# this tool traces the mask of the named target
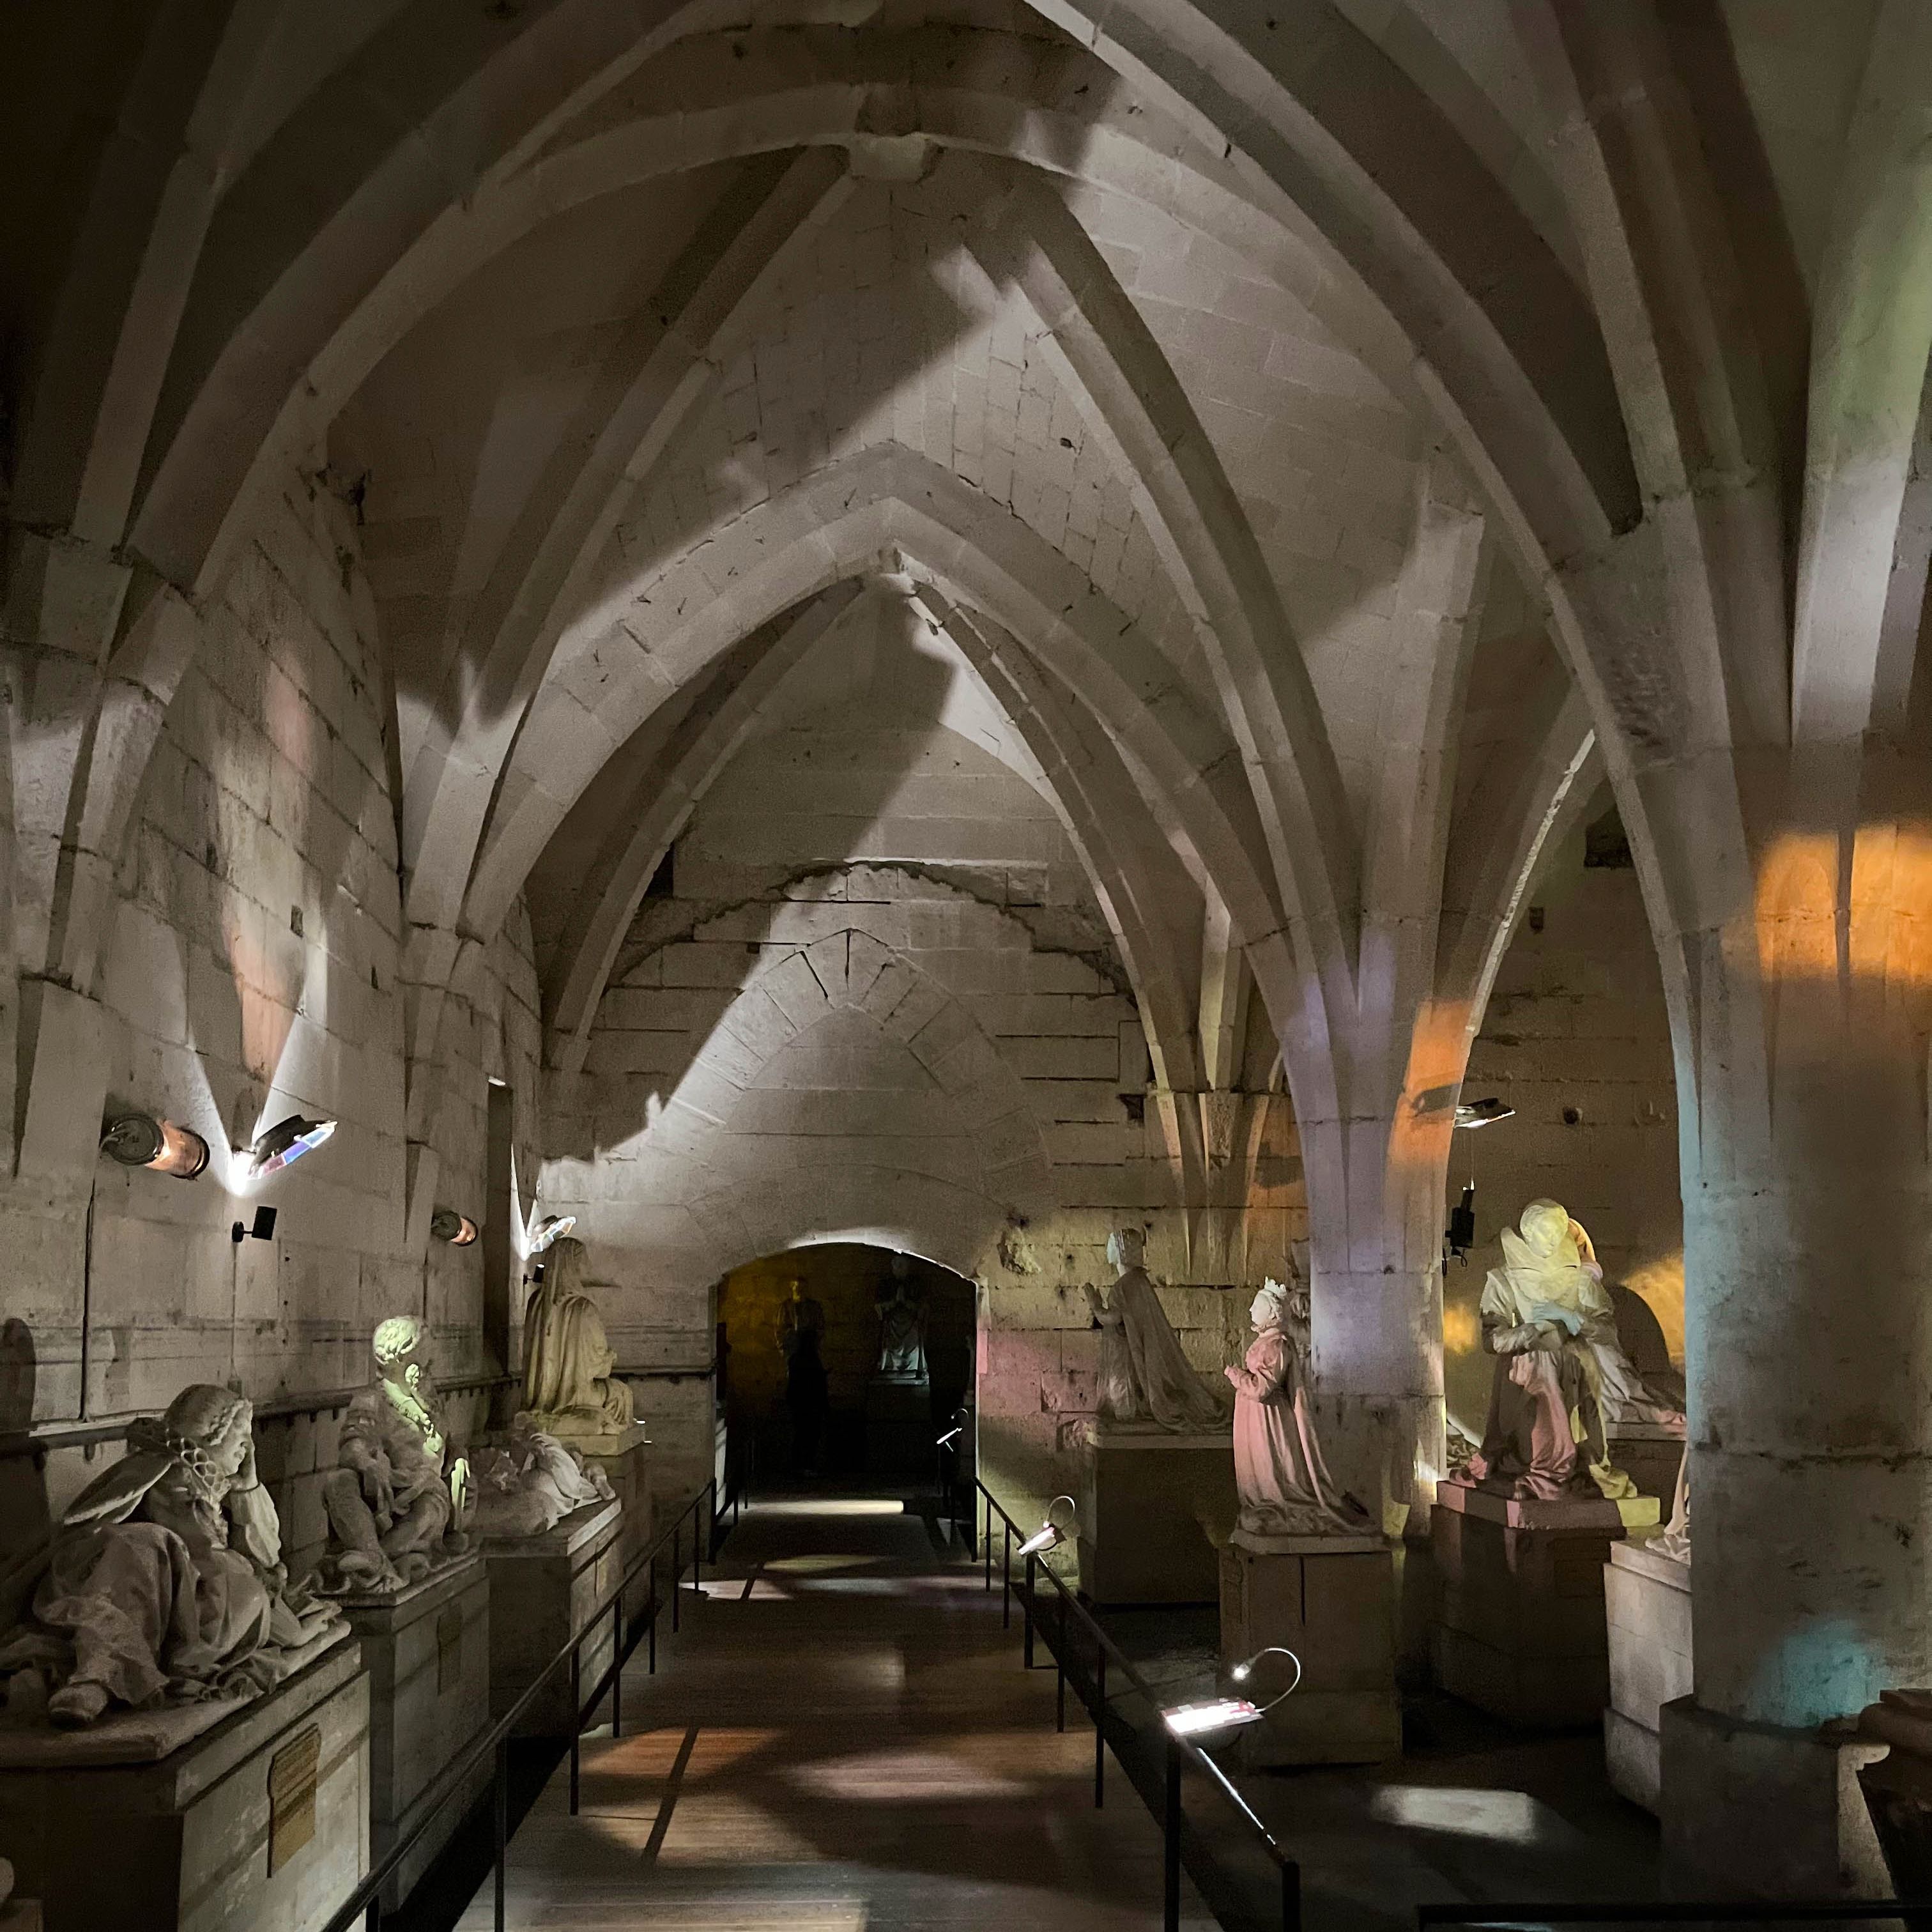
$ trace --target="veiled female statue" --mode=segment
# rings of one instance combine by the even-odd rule
[[[38,1685],[9,1684],[9,1707],[30,1708],[45,1692],[47,1718],[70,1727],[93,1723],[113,1703],[136,1708],[263,1692],[304,1660],[301,1653],[340,1616],[339,1609],[286,1583],[275,1507],[256,1476],[250,1402],[225,1388],[194,1384],[181,1392],[160,1418],[140,1418],[128,1426],[127,1454],[80,1493],[50,1540],[0,1574],[0,1676],[34,1672]]]
[[[588,1428],[615,1433],[630,1427],[634,1418],[630,1387],[615,1376],[616,1359],[596,1306],[583,1287],[585,1245],[572,1236],[556,1240],[545,1258],[542,1280],[527,1300],[525,1319],[524,1409],[539,1429],[560,1423],[580,1432]]]
[[[1138,1228],[1120,1228],[1108,1238],[1108,1258],[1120,1272],[1111,1293],[1105,1298],[1090,1283],[1084,1288],[1094,1323],[1100,1331],[1098,1411],[1106,1420],[1146,1422],[1174,1432],[1219,1429],[1227,1420],[1226,1403],[1191,1366],[1143,1267],[1144,1238]]]
[[[1608,1427],[1628,1417],[1683,1429],[1683,1414],[1648,1391],[1618,1340],[1612,1305],[1588,1234],[1558,1202],[1538,1199],[1525,1208],[1517,1231],[1503,1231],[1504,1267],[1490,1270],[1480,1305],[1485,1347],[1498,1358],[1482,1449],[1468,1463],[1475,1482],[1548,1501],[1577,1493],[1618,1500],[1636,1494],[1634,1480],[1610,1462]]]
[[[1364,1532],[1370,1526],[1359,1505],[1338,1490],[1323,1457],[1309,1407],[1310,1306],[1307,1291],[1298,1284],[1291,1289],[1270,1279],[1256,1297],[1250,1312],[1256,1334],[1241,1366],[1224,1371],[1236,1394],[1233,1439],[1240,1531],[1257,1536],[1300,1536]]]

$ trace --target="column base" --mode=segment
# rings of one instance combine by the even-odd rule
[[[1621,1795],[1654,1814],[1658,1812],[1660,1784],[1660,1710],[1664,1703],[1690,1696],[1694,1686],[1689,1565],[1652,1551],[1643,1541],[1612,1544],[1604,1580],[1607,1620],[1610,1702],[1604,1714],[1606,1760],[1610,1784]]]
[[[1663,1704],[1660,1713],[1661,1802],[1666,1886],[1681,1898],[1890,1897],[1891,1885],[1857,1775],[1858,1768],[1885,1754],[1884,1743],[1862,1738],[1836,1742],[1814,1728],[1796,1729],[1748,1722],[1705,1710],[1688,1696]]]

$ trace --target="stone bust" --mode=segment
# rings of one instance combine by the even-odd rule
[[[382,1592],[398,1591],[464,1551],[463,1520],[467,1506],[467,1464],[450,1456],[431,1376],[432,1339],[427,1324],[413,1316],[391,1317],[378,1325],[372,1342],[379,1378],[351,1400],[341,1431],[341,1465],[324,1480],[323,1499],[332,1534],[321,1569],[325,1588],[339,1592]]]
[[[526,1304],[523,1412],[538,1431],[621,1434],[634,1422],[634,1402],[631,1388],[615,1374],[616,1360],[597,1306],[582,1285],[586,1251],[583,1243],[568,1235],[556,1241],[545,1259],[542,1279]]]

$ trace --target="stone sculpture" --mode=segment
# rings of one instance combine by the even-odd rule
[[[631,1388],[615,1376],[616,1359],[597,1307],[582,1286],[586,1248],[580,1240],[564,1236],[549,1250],[541,1280],[526,1304],[524,1334],[524,1384],[523,1408],[539,1432],[559,1426],[575,1436],[589,1429],[620,1435],[634,1422]]]
[[[909,1264],[903,1255],[893,1256],[890,1289],[879,1298],[880,1351],[876,1373],[882,1378],[920,1382],[928,1378],[925,1344],[926,1308],[910,1278]]]
[[[256,1474],[251,1403],[230,1390],[199,1384],[184,1389],[161,1417],[140,1418],[128,1426],[127,1454],[80,1493],[51,1538],[0,1575],[0,1676],[6,1677],[8,1716],[74,1728],[95,1722],[114,1704],[139,1709],[262,1694],[299,1666],[341,1612],[286,1580],[275,1507]]]
[[[778,1342],[787,1364],[786,1400],[793,1424],[793,1461],[801,1472],[815,1472],[829,1407],[828,1378],[820,1349],[824,1322],[822,1305],[814,1298],[805,1294],[800,1281],[793,1280],[778,1321]]]
[[[524,1538],[542,1534],[572,1512],[590,1504],[613,1500],[614,1492],[603,1471],[536,1426],[528,1414],[519,1414],[512,1422],[508,1448],[484,1451],[475,1469],[473,1531],[478,1536],[493,1538]]]
[[[1688,1565],[1690,1560],[1691,1550],[1688,1451],[1680,1462],[1669,1526],[1649,1540],[1645,1546],[1654,1554]]]
[[[1366,1515],[1353,1500],[1339,1492],[1325,1465],[1309,1407],[1310,1306],[1307,1291],[1298,1285],[1289,1288],[1270,1279],[1255,1298],[1250,1312],[1256,1334],[1242,1365],[1224,1371],[1235,1393],[1233,1442],[1240,1532],[1258,1537],[1361,1534],[1368,1527]]]
[[[1522,1210],[1520,1232],[1504,1231],[1504,1266],[1490,1270],[1480,1304],[1485,1346],[1498,1358],[1483,1446],[1468,1467],[1478,1485],[1549,1501],[1577,1494],[1619,1500],[1636,1493],[1632,1479],[1610,1462],[1607,1430],[1628,1417],[1683,1430],[1684,1417],[1647,1390],[1618,1340],[1612,1308],[1588,1234],[1558,1203],[1538,1199]]]
[[[451,1460],[431,1379],[431,1337],[426,1323],[406,1315],[379,1324],[372,1341],[380,1378],[352,1399],[341,1429],[340,1466],[325,1479],[322,1496],[333,1536],[320,1572],[322,1587],[331,1594],[394,1592],[464,1552],[469,1469],[463,1459]]]
[[[1089,1284],[1084,1288],[1094,1324],[1100,1330],[1098,1413],[1104,1420],[1147,1424],[1175,1432],[1219,1429],[1228,1420],[1226,1404],[1190,1365],[1143,1267],[1144,1237],[1138,1228],[1123,1227],[1109,1236],[1107,1257],[1119,1273],[1109,1295]]]

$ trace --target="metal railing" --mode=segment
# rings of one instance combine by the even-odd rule
[[[680,1628],[686,1522],[691,1520],[689,1562],[694,1590],[702,1588],[702,1563],[716,1552],[738,1518],[742,1495],[736,1485],[721,1507],[715,1478],[682,1509],[668,1529],[626,1565],[611,1592],[590,1612],[581,1628],[556,1652],[501,1718],[442,1771],[416,1802],[422,1807],[414,1824],[388,1847],[327,1923],[322,1932],[350,1932],[360,1917],[369,1932],[379,1932],[382,1916],[381,1892],[448,1804],[468,1792],[472,1776],[487,1755],[493,1757],[494,1932],[504,1932],[508,1820],[508,1744],[518,1723],[559,1672],[568,1669],[573,1720],[569,1738],[569,1811],[574,1816],[579,1811],[581,1736],[584,1726],[608,1692],[613,1737],[621,1735],[621,1676],[640,1642],[647,1642],[650,1672],[657,1668],[658,1557],[670,1546],[669,1593],[674,1632]],[[606,1615],[611,1618],[612,1658],[585,1698],[581,1690],[582,1648],[601,1636]],[[632,1580],[648,1566],[651,1586],[644,1614],[626,1624],[625,1604]],[[719,1517],[728,1508],[731,1523],[721,1533]]]
[[[1300,1918],[1300,1868],[1214,1760],[1190,1738],[1178,1736],[1164,1727],[1165,1781],[1160,1820],[1163,1835],[1163,1926],[1166,1932],[1178,1932],[1180,1922],[1183,1773],[1190,1762],[1206,1774],[1210,1787],[1228,1802],[1278,1874],[1282,1932],[1299,1932]],[[1162,1707],[1160,1696],[1096,1619],[1054,1570],[1030,1554],[1024,1558],[1023,1655],[1026,1669],[1034,1668],[1039,1577],[1043,1574],[1053,1586],[1058,1600],[1058,1641],[1050,1644],[1056,1662],[1057,1727],[1065,1730],[1067,1638],[1070,1617],[1077,1620],[1094,1640],[1096,1659],[1094,1701],[1090,1710],[1095,1726],[1094,1800],[1096,1808],[1104,1805],[1109,1664],[1124,1677],[1129,1690],[1144,1697],[1158,1718]],[[992,1588],[994,1516],[1004,1523],[1001,1561],[1003,1628],[1009,1628],[1016,1589],[1012,1574],[1015,1532],[1024,1544],[1027,1536],[976,1474],[974,1486],[986,1505],[982,1548],[986,1590]]]
[[[1903,1920],[1923,1924],[1932,1912],[1932,1901],[1826,1900],[1823,1900],[1685,1901],[1675,1900],[1597,1903],[1486,1904],[1481,1906],[1426,1904],[1416,1906],[1418,1928],[1443,1926],[1470,1928],[1470,1932],[1523,1932],[1523,1928],[1542,1925],[1718,1923],[1824,1923]]]

